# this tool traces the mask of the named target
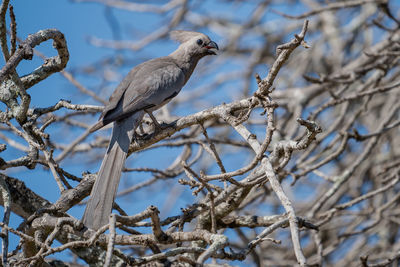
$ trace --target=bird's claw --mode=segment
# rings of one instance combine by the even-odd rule
[[[161,124],[157,122],[157,124],[153,123],[154,127],[154,134],[156,134],[164,130],[170,126],[170,124],[162,122]]]

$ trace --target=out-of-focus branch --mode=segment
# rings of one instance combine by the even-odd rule
[[[147,12],[164,13],[174,8],[179,5],[184,1],[180,0],[171,0],[161,6],[160,5],[146,4],[136,3],[119,0],[106,1],[102,0],[73,0],[76,2],[92,2],[99,3],[112,7],[119,8],[124,10],[140,12]]]
[[[274,10],[274,12],[286,18],[293,19],[304,19],[323,12],[335,10],[339,9],[355,7],[366,4],[371,3],[381,4],[385,4],[389,1],[387,0],[353,0],[349,1],[341,2],[329,3],[327,6],[318,8],[304,13],[300,15],[294,16],[295,15],[290,15]]]

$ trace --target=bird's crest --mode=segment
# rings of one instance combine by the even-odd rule
[[[171,39],[179,42],[179,43],[183,43],[197,36],[202,36],[203,34],[198,32],[181,30],[170,31],[170,37]]]

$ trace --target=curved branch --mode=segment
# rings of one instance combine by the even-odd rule
[[[41,43],[50,39],[54,39],[53,47],[57,49],[58,55],[50,58],[45,61],[45,63],[31,73],[20,78],[21,79],[25,88],[26,89],[41,81],[54,73],[64,69],[67,64],[69,57],[66,41],[63,34],[58,29],[48,29],[39,31],[35,34],[29,35],[27,39],[20,44],[16,52],[9,59],[5,66],[0,71],[0,80],[4,80],[5,77],[12,72],[19,63],[24,59],[31,60],[33,56],[33,48]]]

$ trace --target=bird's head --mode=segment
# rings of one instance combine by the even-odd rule
[[[217,43],[213,41],[206,35],[201,33],[190,31],[177,30],[170,33],[171,38],[181,43],[179,50],[180,49],[185,49],[186,52],[193,56],[197,56],[201,57],[209,55],[216,55],[215,50],[219,50]]]

